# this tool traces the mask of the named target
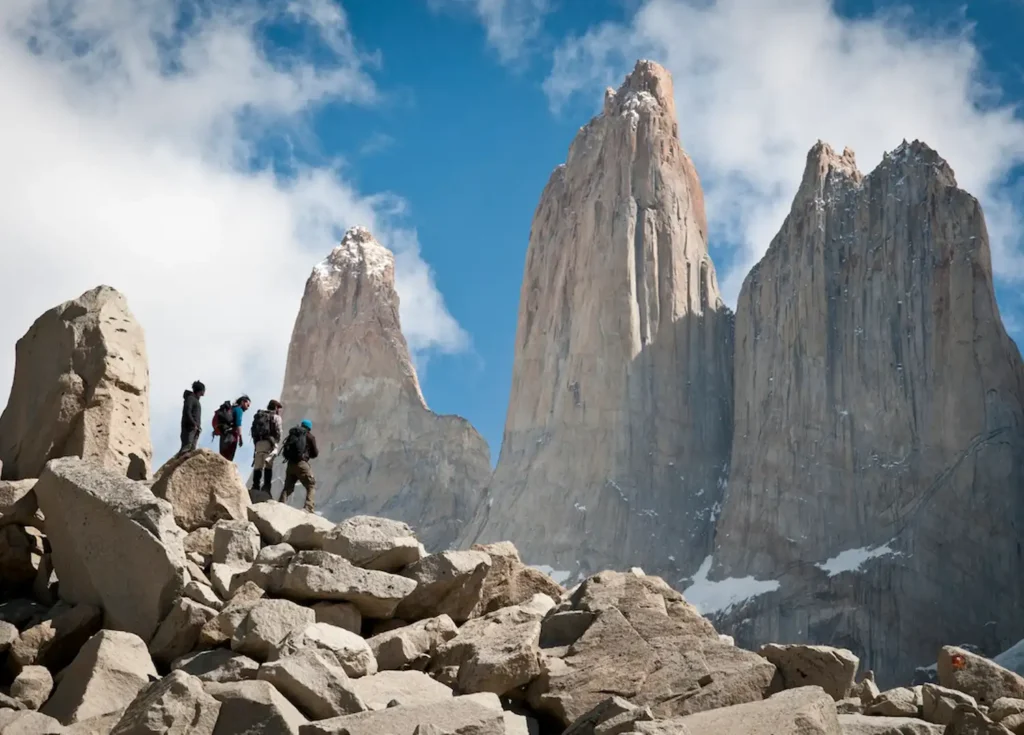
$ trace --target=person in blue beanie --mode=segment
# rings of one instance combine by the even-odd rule
[[[316,481],[308,461],[317,458],[319,453],[315,437],[312,433],[312,422],[304,418],[299,425],[291,429],[282,446],[282,458],[287,464],[283,489],[279,498],[280,502],[287,503],[295,488],[296,483],[301,483],[306,491],[304,510],[313,513],[315,506],[315,491]]]

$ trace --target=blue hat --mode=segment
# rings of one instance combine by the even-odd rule
[[[301,421],[301,426],[305,427],[308,431],[312,429],[312,423],[309,419],[305,419]]]

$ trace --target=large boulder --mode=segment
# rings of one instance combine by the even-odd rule
[[[283,658],[267,663],[260,667],[257,675],[260,680],[269,682],[299,708],[302,713],[315,720],[350,714],[368,709],[349,687],[350,680],[341,668],[327,660],[315,649],[303,649]]]
[[[398,575],[356,567],[340,556],[323,551],[303,551],[295,554],[289,562],[286,573],[273,580],[275,584],[268,592],[306,601],[346,601],[355,605],[363,616],[384,619],[392,617],[396,609],[417,587],[416,581]]]
[[[481,544],[473,545],[472,550],[484,552],[490,556],[491,565],[485,578],[480,600],[473,612],[473,616],[481,616],[501,608],[517,605],[527,601],[537,594],[545,594],[558,601],[565,592],[564,588],[543,572],[522,563],[517,549],[510,541],[491,544]]]
[[[782,676],[783,684],[788,690],[806,686],[820,686],[837,701],[846,698],[853,687],[859,663],[858,657],[848,650],[824,646],[767,644],[760,648],[759,653],[776,666]]]
[[[942,686],[969,694],[974,697],[979,705],[990,705],[1001,697],[1024,698],[1024,677],[1005,668],[991,660],[958,647],[946,646],[940,650],[937,663],[939,682]]]
[[[461,693],[492,692],[501,696],[529,683],[542,671],[539,644],[542,615],[519,606],[497,610],[482,618],[476,618],[463,625],[456,636],[439,647],[431,665],[431,671],[440,681],[453,686]]]
[[[148,641],[181,593],[186,581],[186,564],[183,546],[184,532],[176,525],[170,504],[154,496],[144,485],[80,459],[66,458],[49,461],[34,489],[46,518],[46,533],[52,548],[53,565],[60,582],[60,596],[69,602],[95,604],[104,610],[106,627],[132,632]]]
[[[904,687],[898,687],[880,693],[865,709],[865,714],[888,717],[919,717],[923,708],[923,694],[919,689]]]
[[[0,418],[0,463],[3,479],[23,479],[39,477],[47,461],[58,457],[79,456],[137,480],[147,477],[152,456],[149,426],[149,377],[144,335],[120,292],[102,285],[53,308],[38,318],[16,345],[15,370],[9,401]]]
[[[193,650],[198,642],[200,634],[207,623],[219,613],[214,609],[184,597],[177,600],[157,630],[149,644],[149,649],[154,660],[162,664],[168,664]]]
[[[127,706],[144,687],[157,678],[157,672],[144,642],[136,635],[122,631],[104,630],[92,637],[82,649],[68,668],[61,672],[60,681],[53,695],[43,707],[42,712],[57,719],[66,725],[108,713]]]
[[[310,524],[322,532],[326,532],[335,527],[333,523],[315,514],[293,508],[285,504],[273,500],[250,505],[248,509],[248,517],[258,528],[266,544],[275,545],[284,542],[286,537],[292,529],[304,524]]]
[[[961,704],[976,706],[977,702],[971,695],[934,684],[930,683],[922,685],[922,717],[928,722],[947,726],[952,720],[955,709]]]
[[[315,622],[315,615],[312,610],[287,600],[279,599],[260,599],[247,613],[234,630],[231,640],[231,649],[260,661],[268,660],[281,642],[291,634],[303,630]]]
[[[668,718],[759,700],[772,690],[776,667],[761,656],[721,641],[713,627],[660,579],[626,573],[606,572],[586,580],[567,602],[555,609],[583,611],[594,614],[593,621],[577,641],[565,643],[566,649],[551,649],[542,662],[542,673],[530,686],[527,693],[531,706],[560,720],[566,726],[611,695],[619,696],[638,706],[648,706],[657,717]]]
[[[300,727],[308,721],[276,688],[266,681],[244,681],[232,683],[206,683],[203,688],[222,704],[220,715],[214,735],[298,735]]]
[[[402,575],[417,582],[416,588],[401,602],[396,612],[397,617],[406,620],[415,620],[447,614],[457,623],[466,622],[482,599],[484,583],[491,566],[491,557],[482,551],[465,551],[447,551],[425,557],[402,570]]]
[[[41,713],[33,711],[17,711],[9,709],[0,709],[0,733],[7,735],[66,735],[67,731],[57,720]]]
[[[201,449],[196,452],[172,458],[156,472],[152,488],[153,494],[171,503],[177,524],[188,532],[198,528],[213,526],[218,520],[246,520],[249,506],[249,494],[235,463],[210,450]]]
[[[150,685],[133,700],[111,731],[109,735],[213,735],[221,707],[220,703],[206,692],[200,680],[182,671],[174,671],[166,677]]]
[[[52,693],[54,683],[51,673],[45,666],[25,666],[11,684],[10,691],[11,696],[29,709],[37,710],[43,705]]]
[[[241,566],[254,563],[261,550],[261,536],[257,527],[248,520],[221,520],[214,525],[213,563]]]
[[[457,636],[459,632],[458,628],[448,615],[443,615],[436,618],[425,619],[412,624],[383,632],[370,638],[367,642],[377,660],[379,670],[395,670],[407,668],[424,668],[442,645]]]
[[[287,657],[303,650],[315,650],[326,661],[343,670],[346,675],[354,678],[376,673],[378,669],[376,660],[367,642],[360,636],[347,630],[325,623],[314,623],[307,626],[295,629],[274,646],[269,660],[276,660]]]
[[[745,735],[843,735],[835,710],[834,700],[819,687],[809,686],[779,693],[765,700],[720,708],[664,721],[639,722],[635,726],[635,732],[645,735],[736,735],[741,732]]]
[[[371,516],[357,515],[346,519],[330,529],[325,529],[321,524],[308,522],[291,529],[284,539],[298,549],[320,549],[339,555],[358,567],[389,572],[397,572],[425,556],[424,546],[415,538],[414,532],[408,524],[399,521]]]

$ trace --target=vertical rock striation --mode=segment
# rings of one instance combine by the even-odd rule
[[[694,569],[710,548],[713,518],[727,468],[731,430],[732,316],[719,296],[714,267],[708,255],[703,195],[694,166],[679,143],[671,77],[661,66],[641,60],[618,91],[607,90],[603,113],[581,129],[570,148],[567,161],[555,170],[542,195],[532,225],[520,301],[512,386],[501,454],[493,480],[462,543],[513,539],[526,561],[577,574],[638,564],[670,576],[677,569]]]
[[[754,600],[726,616],[740,643],[809,641],[850,647],[885,680],[909,679],[914,665],[933,663],[939,644],[966,641],[1001,650],[1021,635],[1012,626],[1024,603],[1024,407],[1024,374],[1018,349],[1005,332],[995,301],[986,226],[978,200],[957,187],[953,172],[935,151],[917,142],[899,146],[867,177],[857,171],[851,151],[839,155],[820,143],[811,150],[802,182],[784,226],[742,288],[736,314],[735,433],[728,489],[717,531],[712,578],[751,576],[781,581],[781,590]]]
[[[363,227],[349,229],[339,246],[312,271],[307,283],[289,348],[283,392],[285,430],[305,417],[312,420],[321,455],[313,464],[317,480],[317,508],[327,517],[338,521],[357,513],[379,515],[411,523],[428,549],[446,548],[456,538],[490,475],[489,451],[485,441],[468,422],[457,416],[437,416],[427,408],[400,324],[398,295],[394,286],[394,256]]]
[[[149,372],[143,330],[130,311],[123,295],[111,287],[100,286],[43,313],[16,345],[15,374],[8,403],[0,418],[0,461],[3,479],[38,478],[47,460],[75,455],[123,473],[136,480],[147,477],[152,456],[149,422]]]

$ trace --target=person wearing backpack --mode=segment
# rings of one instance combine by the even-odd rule
[[[270,400],[266,409],[258,410],[254,416],[250,432],[254,444],[253,471],[253,482],[251,493],[254,499],[261,488],[261,484],[269,495],[272,481],[273,460],[276,455],[282,436],[282,421],[280,413],[283,407],[278,400]]]
[[[181,447],[176,456],[180,456],[196,451],[201,432],[201,408],[200,399],[205,395],[205,385],[199,380],[192,383],[191,390],[186,390],[183,395],[183,405],[181,423]]]
[[[311,433],[312,423],[306,418],[299,425],[291,429],[282,446],[282,457],[287,463],[284,485],[278,501],[286,504],[295,488],[297,482],[302,484],[306,491],[304,510],[311,513],[315,510],[315,480],[308,461],[319,456],[315,436]]]
[[[224,402],[215,412],[213,420],[213,434],[220,437],[219,447],[220,455],[233,462],[237,448],[243,445],[242,432],[243,414],[252,405],[248,395],[242,395],[234,403]]]

